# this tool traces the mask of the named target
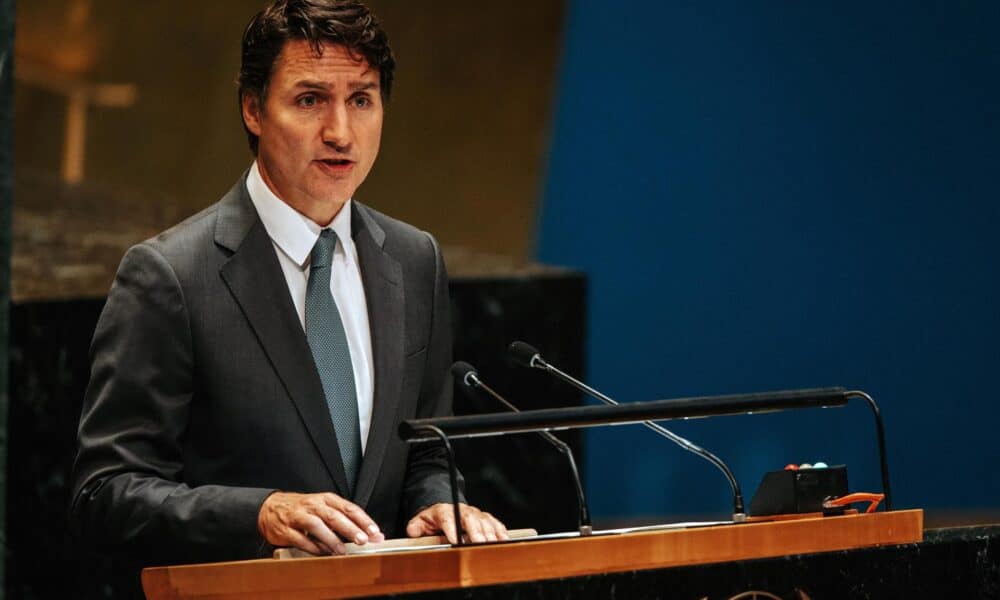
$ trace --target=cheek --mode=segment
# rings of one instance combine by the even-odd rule
[[[369,149],[370,153],[369,159],[372,164],[380,149],[381,133],[381,121],[377,125],[368,131],[366,144]]]
[[[285,147],[293,148],[307,142],[310,129],[314,129],[314,119],[310,120],[299,119],[281,112],[274,116],[271,122],[271,133],[277,143]]]

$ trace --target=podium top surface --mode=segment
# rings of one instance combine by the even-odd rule
[[[905,511],[759,522],[602,536],[504,543],[398,553],[276,560],[272,559],[149,568],[142,573],[144,591],[150,600],[193,598],[343,598],[446,589],[615,572],[652,569],[920,542],[923,530],[923,510]]]

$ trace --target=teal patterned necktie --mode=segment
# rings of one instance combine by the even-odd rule
[[[305,324],[306,334],[321,381],[340,449],[348,484],[348,491],[352,497],[362,455],[356,390],[351,356],[341,316],[331,292],[331,268],[332,256],[338,240],[335,231],[324,229],[311,251],[311,269],[307,286],[305,309]]]

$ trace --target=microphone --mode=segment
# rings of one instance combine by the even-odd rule
[[[588,536],[592,534],[592,528],[588,508],[579,476],[577,467],[571,450],[567,444],[547,431],[539,431],[539,435],[566,457],[569,464],[577,495],[579,508],[578,527],[581,536]],[[469,388],[478,388],[502,404],[512,412],[517,413],[521,411],[480,379],[476,370],[471,364],[463,361],[457,361],[451,368],[452,374],[456,381]]]
[[[685,450],[693,453],[707,460],[718,468],[726,477],[732,489],[734,506],[733,517],[733,522],[744,522],[747,517],[741,492],[738,484],[732,472],[722,460],[710,452],[682,437],[651,421],[644,421],[643,425],[673,442]],[[520,365],[543,370],[552,374],[558,378],[589,395],[609,405],[618,405],[618,402],[548,363],[542,358],[540,352],[531,345],[521,341],[514,341],[509,345],[509,350],[515,361]]]

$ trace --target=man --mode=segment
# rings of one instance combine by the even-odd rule
[[[345,552],[344,541],[361,544],[399,535],[455,534],[446,467],[441,450],[433,445],[409,449],[395,434],[400,420],[449,414],[451,407],[449,367],[451,356],[446,273],[433,237],[351,200],[375,161],[395,63],[385,35],[371,13],[356,0],[277,0],[253,19],[244,33],[239,95],[243,121],[257,161],[221,201],[170,230],[129,250],[122,262],[93,338],[91,375],[79,428],[80,449],[75,465],[72,516],[84,538],[153,563],[251,558],[267,554],[272,546],[293,546],[317,554]],[[462,527],[473,541],[505,539],[507,530],[494,517],[462,503]]]

